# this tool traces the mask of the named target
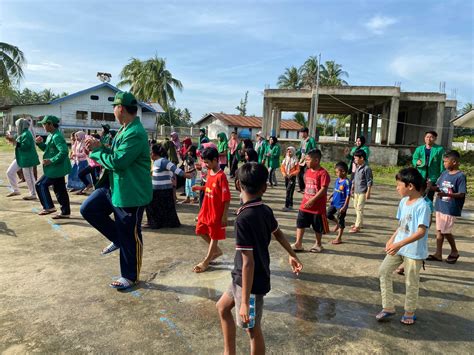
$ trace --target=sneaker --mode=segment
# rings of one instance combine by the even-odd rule
[[[29,196],[25,196],[21,199],[26,200],[28,201],[29,200],[37,200],[37,197],[35,196],[31,196],[31,195]]]
[[[6,195],[6,197],[11,197],[15,196],[20,195],[20,192],[13,191]]]
[[[288,212],[292,210],[293,209],[289,207],[286,207],[282,208],[283,213],[284,212]]]

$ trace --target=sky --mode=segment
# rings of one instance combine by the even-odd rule
[[[195,122],[208,112],[237,113],[236,107],[248,90],[247,114],[262,115],[264,88],[277,88],[276,82],[287,66],[301,66],[308,57],[321,54],[322,61],[335,60],[350,76],[345,80],[351,85],[393,85],[400,81],[402,91],[439,91],[440,82],[445,82],[447,96],[458,100],[458,108],[474,100],[474,6],[472,0],[353,0],[301,1],[296,0],[240,1],[143,1],[69,0],[47,1],[0,0],[0,41],[18,46],[26,55],[25,77],[20,87],[41,90],[47,88],[59,93],[64,91],[71,93],[99,84],[96,72],[108,72],[112,74],[111,84],[115,85],[120,80],[119,73],[132,57],[146,60],[156,55],[166,59],[167,68],[183,85],[183,92],[176,92],[176,107],[189,109]]]

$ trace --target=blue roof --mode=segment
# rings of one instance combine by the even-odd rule
[[[98,85],[89,88],[84,90],[79,91],[75,93],[50,101],[49,104],[56,104],[67,100],[71,98],[79,96],[98,89],[105,87],[109,88],[115,92],[117,92],[121,91],[116,87],[108,83],[105,82]],[[144,108],[151,112],[156,113],[158,113],[153,107],[143,102],[139,101],[138,103],[140,107]]]

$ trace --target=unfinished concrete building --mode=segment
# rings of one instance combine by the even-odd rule
[[[318,91],[305,89],[294,90],[278,89],[268,89],[264,90],[263,121],[262,131],[265,135],[274,134],[279,135],[281,113],[285,111],[294,112],[308,112],[310,133],[314,136],[316,132],[316,118],[318,114],[336,114],[351,115],[350,134],[349,141],[354,141],[355,137],[362,134],[373,144],[407,146],[414,146],[423,144],[424,131],[435,130],[438,134],[438,144],[445,146],[450,146],[452,138],[452,125],[450,121],[456,116],[456,100],[447,100],[446,94],[427,92],[402,92],[399,87],[391,86],[350,86],[328,87],[322,86]],[[381,120],[381,135],[376,141],[376,135],[378,120]],[[369,117],[371,123],[369,128]]]

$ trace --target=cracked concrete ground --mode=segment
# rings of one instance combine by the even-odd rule
[[[100,251],[108,242],[79,216],[79,206],[85,197],[71,196],[73,218],[55,223],[47,216],[35,215],[40,207],[39,202],[4,197],[8,191],[5,174],[0,175],[0,299],[0,352],[7,354],[38,352],[43,353],[175,353],[218,354],[223,346],[215,303],[229,283],[234,254],[232,228],[228,227],[227,240],[220,244],[225,254],[209,271],[198,275],[192,273],[192,266],[204,256],[207,246],[194,236],[194,220],[198,206],[177,206],[182,224],[182,228],[144,232],[144,250],[141,282],[138,288],[130,292],[120,293],[107,286],[119,273],[118,253],[100,257]],[[428,263],[422,274],[417,324],[411,327],[400,325],[398,318],[403,310],[404,290],[404,276],[394,275],[398,316],[387,323],[377,323],[373,318],[380,308],[380,296],[377,270],[384,256],[383,247],[396,225],[395,214],[399,199],[393,186],[375,186],[373,198],[366,207],[366,226],[362,235],[345,236],[345,244],[331,245],[329,236],[324,237],[325,252],[317,254],[304,253],[300,255],[305,271],[297,278],[290,273],[285,254],[275,241],[271,243],[272,290],[265,298],[263,326],[268,352],[292,354],[321,352],[328,353],[471,353],[474,330],[473,293],[474,275],[473,220],[460,219],[454,228],[461,256],[457,264]],[[284,191],[282,185],[269,190],[263,199],[273,208],[281,227],[290,240],[294,240],[296,212],[283,213]],[[237,330],[238,353],[248,353],[248,341],[244,332]],[[4,172],[10,162],[11,153],[0,153],[0,171]],[[309,247],[313,241],[313,234],[307,231],[304,246]],[[231,208],[237,208],[238,196],[234,192]],[[434,248],[434,229],[430,233],[430,251]],[[349,224],[355,219],[352,207],[347,218]],[[472,211],[474,205],[468,200],[465,208]],[[26,193],[26,186],[22,185],[21,191]]]

